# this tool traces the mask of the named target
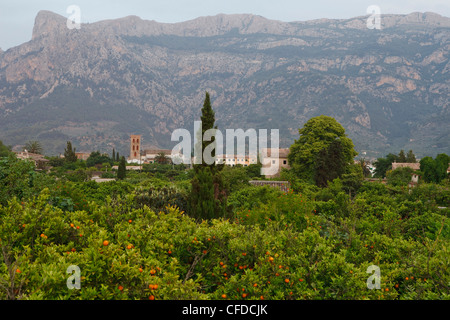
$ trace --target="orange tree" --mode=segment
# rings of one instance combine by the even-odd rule
[[[53,204],[54,190],[43,189],[38,196],[30,197],[24,201],[12,198],[0,208],[0,299],[251,299],[445,299],[449,297],[448,284],[450,280],[448,247],[450,243],[450,225],[447,210],[438,208],[435,201],[428,199],[429,190],[412,192],[375,185],[364,185],[352,201],[342,201],[337,197],[315,199],[293,192],[277,194],[262,203],[253,205],[250,209],[236,209],[236,216],[231,219],[215,219],[197,222],[175,207],[167,207],[157,212],[135,199],[140,193],[125,192],[99,199],[87,196],[82,208],[70,210]],[[380,289],[367,289],[367,267],[377,265],[381,270]],[[67,267],[77,265],[81,271],[81,289],[69,289]],[[442,191],[433,191],[439,201],[447,196]],[[83,189],[71,186],[80,191],[80,197],[85,196]],[[333,192],[340,193],[337,183]]]

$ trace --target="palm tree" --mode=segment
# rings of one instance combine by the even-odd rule
[[[166,156],[164,152],[160,152],[160,154],[159,152],[155,158],[155,161],[160,164],[165,164],[169,162],[170,160],[170,158]]]
[[[25,145],[23,149],[29,152],[30,153],[38,154],[42,154],[43,150],[43,149],[39,141],[28,141]]]

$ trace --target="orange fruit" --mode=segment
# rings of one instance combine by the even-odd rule
[[[132,223],[132,220],[131,219],[127,222]]]
[[[142,274],[143,270],[142,268],[141,268],[139,268],[139,272],[141,272]]]
[[[21,271],[22,270],[18,269],[17,268],[16,273],[21,273]]]
[[[286,278],[284,281],[285,283],[289,283],[290,280]]]
[[[243,293],[242,296],[242,298],[246,298],[248,294],[247,293]]]
[[[272,262],[274,261],[274,258],[273,257],[269,257],[269,261]]]
[[[405,280],[409,280],[408,276],[407,278],[406,276]]]
[[[78,227],[77,225],[76,229],[80,229],[79,225]]]
[[[152,269],[150,270],[150,274],[154,275],[156,272],[156,270]]]
[[[222,261],[218,263],[221,265],[222,267],[224,263]]]
[[[150,295],[149,298],[149,300],[153,300],[156,298],[152,295]]]
[[[256,282],[253,286],[253,287],[257,287],[257,283]]]
[[[242,253],[243,256],[247,256],[246,255],[245,251],[244,253]]]
[[[226,294],[222,294],[221,297],[225,299],[227,296]]]
[[[128,244],[127,249],[132,249],[132,247],[133,246],[129,245]]]
[[[73,222],[72,224],[71,222],[70,227],[72,227],[73,229],[74,225]]]
[[[121,291],[123,290],[123,286],[119,285],[118,289]]]
[[[109,241],[105,240],[104,239],[103,244],[104,246],[108,246],[109,245]]]

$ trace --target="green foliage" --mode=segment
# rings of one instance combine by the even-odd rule
[[[8,157],[11,153],[12,155],[11,148],[12,147],[4,145],[2,141],[0,139],[0,158],[4,157]]]
[[[91,167],[105,163],[112,163],[112,161],[107,154],[102,154],[98,151],[93,151],[95,152],[92,152],[86,161],[86,163],[87,167]]]
[[[117,178],[117,179],[122,180],[124,180],[126,177],[126,163],[125,158],[126,157],[122,156],[118,167]]]
[[[194,170],[194,176],[191,181],[192,185],[191,189],[191,193],[189,197],[189,215],[198,219],[209,219],[224,216],[226,211],[226,192],[224,188],[224,183],[219,172],[223,169],[224,165],[207,164],[202,156],[202,164],[193,164]],[[208,92],[206,92],[204,101],[201,113],[202,131],[194,134],[199,135],[197,142],[197,147],[203,156],[205,150],[210,144],[214,146],[215,142],[214,136],[210,142],[202,140],[206,130],[217,129],[214,125],[215,121],[215,116],[211,106],[210,97]],[[215,158],[215,148],[212,148],[211,157]]]
[[[334,118],[322,115],[311,119],[299,130],[300,137],[291,145],[288,159],[291,167],[298,177],[308,181],[314,181],[314,179],[320,177],[320,185],[324,185],[323,181],[332,178],[343,170],[343,166],[351,163],[357,154],[354,148],[352,140],[347,137],[344,129]],[[327,165],[336,167],[331,176],[327,177],[317,170],[323,168],[322,172],[326,172],[326,157],[328,153],[333,153],[333,159],[329,161]],[[321,159],[320,168],[316,162]]]
[[[435,159],[428,156],[421,159],[420,164],[420,170],[423,174],[423,177],[426,182],[430,182],[439,183],[447,177],[447,169],[450,163],[450,156],[443,154],[438,154]]]
[[[25,144],[24,149],[25,150],[26,150],[30,153],[38,154],[42,154],[43,150],[43,149],[39,141],[29,141]]]
[[[398,156],[391,153],[390,153],[384,158],[378,158],[374,163],[375,167],[376,167],[374,175],[374,177],[379,178],[384,178],[386,177],[386,173],[387,171],[392,169],[392,164],[393,162],[398,160]]]
[[[0,158],[0,204],[5,205],[10,200],[15,197],[22,199],[31,196],[33,192],[33,188],[36,176],[34,163],[30,161],[19,160],[13,155],[11,155],[7,158]]]
[[[67,141],[67,145],[65,150],[64,153],[64,160],[70,163],[76,162],[78,160],[76,154],[76,148],[72,148],[72,145],[70,141]]]
[[[222,179],[224,187],[228,192],[228,193],[232,193],[233,191],[241,189],[241,188],[249,185],[249,179],[248,172],[245,167],[239,165],[234,167],[226,166],[220,173]]]
[[[450,208],[450,193],[447,179],[437,183],[422,183],[411,189],[392,183],[361,182],[362,170],[359,164],[348,166],[344,173],[321,189],[300,179],[292,171],[284,170],[281,175],[295,187],[286,192],[267,186],[261,187],[243,184],[233,189],[228,198],[229,211],[233,214],[229,219],[220,217],[203,220],[185,214],[193,184],[188,180],[170,181],[164,177],[159,179],[147,172],[135,172],[133,179],[100,183],[93,181],[69,181],[65,178],[36,172],[31,162],[18,160],[13,156],[0,160],[0,299],[47,300],[172,300],[176,299],[245,300],[251,299],[284,300],[436,300],[449,298],[450,265],[448,261],[450,242]],[[66,283],[69,276],[66,271],[69,265],[77,265],[81,271],[81,289],[68,290]],[[377,265],[381,272],[381,289],[368,290],[366,282],[369,276],[367,267]],[[245,168],[224,169],[223,175],[231,184],[238,183]],[[208,180],[201,192],[208,191],[206,185],[215,186],[211,171],[193,177]],[[357,190],[349,196],[350,186]]]
[[[412,175],[414,172],[414,170],[408,167],[402,167],[404,168],[399,168],[395,170],[391,171],[388,172],[387,177],[387,181],[389,185],[396,186],[406,186],[411,180]]]

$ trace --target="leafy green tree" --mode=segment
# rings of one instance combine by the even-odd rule
[[[387,174],[387,181],[389,185],[396,186],[404,186],[408,184],[411,180],[411,177],[414,172],[414,169],[407,167],[402,167],[404,168],[399,168],[395,170],[391,171]]]
[[[345,173],[341,174],[341,179],[343,187],[343,189],[351,195],[357,192],[362,185],[364,180],[363,170],[361,166],[358,164],[351,164],[345,168]]]
[[[52,156],[54,157],[49,157],[49,165],[53,167],[60,167],[64,166],[65,163],[65,159],[58,156]]]
[[[38,154],[42,154],[43,150],[43,149],[39,141],[28,141],[25,145],[23,149],[28,151],[30,153]]]
[[[436,182],[438,183],[445,179],[447,176],[447,170],[449,166],[450,162],[450,157],[446,154],[438,154],[435,159],[436,165],[436,178],[437,176]]]
[[[2,141],[0,139],[0,158],[3,157],[7,157],[12,153],[11,150],[11,146],[8,146],[4,145]]]
[[[246,167],[238,165],[233,167],[225,166],[221,172],[224,188],[230,193],[243,187],[249,185],[249,177],[247,174]]]
[[[126,177],[126,163],[125,158],[123,155],[120,160],[119,167],[118,165],[117,179],[120,180],[124,180]]]
[[[111,165],[111,160],[109,156],[106,154],[102,154],[98,151],[94,151],[96,152],[92,152],[86,161],[87,168],[88,167],[92,167],[97,165],[101,165],[104,163],[110,163]]]
[[[326,153],[331,152],[335,154],[336,164],[331,164],[332,166],[336,165],[335,172],[342,172],[346,166],[352,163],[357,153],[354,149],[354,145],[351,139],[346,136],[344,128],[333,117],[322,115],[311,119],[305,123],[304,127],[299,130],[300,137],[291,145],[288,160],[293,171],[301,178],[313,182],[318,168],[316,162],[319,158],[323,160]],[[331,150],[327,151],[326,150],[335,142]],[[339,141],[338,145],[335,141]]]
[[[439,183],[447,177],[447,169],[449,165],[450,159],[449,155],[443,154],[438,154],[435,159],[428,156],[421,159],[420,164],[420,169],[423,173],[424,180],[427,182]]]
[[[428,156],[426,156],[420,160],[420,171],[423,173],[423,177],[426,182],[435,182],[438,180],[437,176],[436,163],[432,157]]]
[[[194,217],[198,219],[210,219],[215,217],[219,217],[224,215],[226,211],[226,192],[223,186],[222,177],[219,172],[223,169],[223,165],[207,164],[202,156],[202,164],[193,164],[194,176],[191,182],[191,191],[189,199],[189,213]],[[214,126],[215,120],[215,114],[211,106],[210,97],[208,92],[206,92],[203,106],[201,110],[202,132],[195,133],[201,138],[196,141],[201,145],[201,154],[203,155],[204,151],[209,145],[215,143],[214,137],[211,142],[205,141],[202,138],[207,130],[212,129],[217,129],[217,126]],[[211,156],[215,159],[215,147],[211,152]]]
[[[14,155],[10,155],[9,157],[0,159],[0,205],[6,205],[8,201],[15,197],[22,199],[31,195],[31,189],[34,185],[36,176],[34,163],[31,161],[17,159]]]
[[[67,145],[65,150],[64,153],[64,157],[66,162],[72,163],[77,162],[76,149],[77,148],[72,148],[72,143],[69,141],[67,141]]]
[[[379,178],[385,178],[386,176],[386,172],[392,169],[392,164],[394,161],[398,161],[398,156],[394,154],[390,153],[384,158],[379,158],[373,163],[376,168],[374,173],[374,177]]]

